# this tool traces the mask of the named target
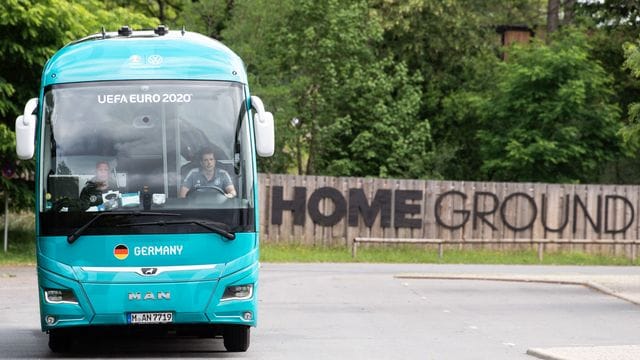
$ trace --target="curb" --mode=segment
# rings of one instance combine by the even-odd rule
[[[394,278],[403,279],[427,279],[450,280],[473,280],[496,281],[535,283],[541,283],[565,285],[581,285],[601,293],[612,296],[636,305],[640,305],[640,300],[632,298],[616,292],[600,284],[590,281],[570,280],[559,278],[555,278],[552,276],[541,277],[522,275],[518,277],[506,275],[471,275],[467,274],[453,275],[421,274],[416,274],[408,273],[394,275]]]
[[[407,273],[394,275],[394,278],[401,279],[423,279],[446,280],[475,280],[516,282],[525,283],[539,283],[565,285],[580,285],[601,293],[626,301],[635,305],[640,305],[640,300],[618,293],[607,287],[592,281],[572,279],[570,275],[549,275],[545,276],[525,275],[485,275],[463,274],[452,275],[422,274]],[[583,359],[585,354],[580,347],[574,349],[568,348],[533,348],[527,349],[526,354],[533,357],[544,360],[570,360]],[[600,360],[609,359],[632,359],[629,357],[620,357],[621,354],[627,353],[627,351],[616,349],[608,349],[609,353],[589,359],[596,359]],[[566,349],[572,349],[568,354]]]
[[[538,348],[532,348],[527,350],[526,354],[544,360],[634,360],[640,358],[640,345],[605,345],[603,346],[586,346],[564,347]]]
[[[571,360],[563,357],[559,357],[547,354],[543,349],[531,348],[533,349],[528,349],[525,354],[544,360]]]

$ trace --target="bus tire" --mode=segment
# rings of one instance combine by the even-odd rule
[[[225,328],[223,335],[225,349],[229,352],[245,352],[249,348],[250,342],[250,327],[242,325],[233,325]]]
[[[70,351],[72,343],[71,338],[66,334],[60,333],[56,331],[52,330],[49,333],[49,340],[48,345],[51,351],[55,353],[65,353]]]

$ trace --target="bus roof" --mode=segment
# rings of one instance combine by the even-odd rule
[[[196,33],[177,30],[165,30],[160,27],[156,30],[130,31],[124,26],[118,33],[104,32],[92,35],[67,45],[57,52],[47,63],[43,73],[42,86],[65,83],[96,81],[149,79],[222,80],[240,82],[246,84],[247,80],[243,62],[235,53],[218,41]]]

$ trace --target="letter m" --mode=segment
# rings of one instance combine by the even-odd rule
[[[141,300],[141,295],[138,291],[137,293],[128,293],[128,299],[131,300]]]
[[[349,189],[349,198],[348,221],[349,226],[358,226],[358,213],[362,214],[364,224],[368,227],[372,227],[379,212],[381,212],[381,219],[380,223],[382,227],[391,227],[391,190],[385,189],[378,189],[370,206],[363,189],[354,188],[356,189]]]

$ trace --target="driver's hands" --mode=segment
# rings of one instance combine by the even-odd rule
[[[235,197],[235,195],[231,193],[226,193],[224,194],[225,196],[226,197],[230,199]]]

